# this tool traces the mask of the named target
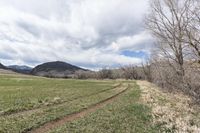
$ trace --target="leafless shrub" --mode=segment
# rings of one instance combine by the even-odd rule
[[[97,78],[100,79],[112,79],[112,71],[109,69],[105,68],[103,69],[98,72],[97,73]]]
[[[186,73],[185,78],[184,76],[186,82],[184,83],[187,84],[188,88],[188,91],[185,92],[189,92],[191,96],[192,95],[193,96],[200,101],[200,67],[198,63],[190,65],[192,64],[188,63],[186,64],[185,65],[185,69],[186,67],[185,72]]]
[[[123,71],[120,69],[112,69],[112,79],[124,79]]]
[[[145,66],[142,62],[142,67],[144,75],[145,75],[145,79],[151,82],[152,80],[152,68],[151,70],[152,65],[148,62],[150,61],[146,61],[146,62]]]
[[[121,67],[121,69],[123,73],[123,77],[126,79],[132,79],[130,80],[135,79],[139,79],[139,76],[136,68],[138,68],[132,65],[128,65],[128,66]]]
[[[79,79],[95,79],[96,77],[96,72],[91,71],[87,71],[79,70],[80,71],[76,71],[74,75],[74,78]]]

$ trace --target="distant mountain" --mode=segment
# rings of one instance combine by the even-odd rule
[[[17,74],[2,64],[0,62],[0,74]]]
[[[8,68],[14,71],[19,73],[30,74],[30,73],[32,70],[32,68],[28,66],[22,65],[24,66],[15,65],[11,65],[6,67],[8,67]]]
[[[0,63],[0,69],[7,69],[5,65],[4,67],[4,65]]]
[[[88,71],[84,69],[67,63],[59,61],[55,61],[57,62],[50,62],[39,65],[32,69],[31,74],[39,76],[50,77],[56,77],[61,78],[70,77],[77,71],[79,70]]]

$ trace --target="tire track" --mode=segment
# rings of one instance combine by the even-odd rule
[[[95,95],[111,90],[113,90],[123,85],[121,84],[123,83],[120,83],[116,85],[109,89],[102,90],[100,91],[85,95],[77,97],[74,98],[66,101],[64,101],[60,103],[52,104],[52,105],[35,108],[28,110],[26,110],[14,112],[2,114],[0,114],[0,118],[2,116],[6,117],[4,116],[15,116],[28,114],[37,112],[41,110],[41,109],[45,109],[49,107],[59,106],[60,105],[65,104],[65,103],[74,101],[80,99],[88,97]]]
[[[44,133],[61,126],[68,122],[70,122],[79,118],[81,118],[89,114],[90,113],[94,112],[99,109],[110,103],[112,103],[117,97],[125,92],[129,89],[130,85],[128,83],[128,86],[124,89],[118,93],[95,104],[89,106],[89,107],[78,112],[75,112],[59,119],[54,121],[51,121],[39,127],[40,128],[32,129],[31,131],[27,131],[27,133]]]

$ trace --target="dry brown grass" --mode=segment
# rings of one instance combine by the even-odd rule
[[[140,86],[142,93],[141,99],[145,105],[146,104],[152,107],[152,111],[154,120],[154,124],[159,125],[161,125],[168,129],[169,129],[174,132],[181,133],[199,133],[200,131],[200,107],[191,104],[192,102],[191,98],[181,93],[173,93],[164,92],[159,88],[153,84],[150,83],[146,81],[137,81],[137,84],[140,85]]]
[[[10,70],[8,70],[0,69],[0,73],[1,75],[8,74],[16,74],[16,73]]]

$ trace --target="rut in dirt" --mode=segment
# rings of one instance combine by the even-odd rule
[[[97,103],[92,105],[85,109],[84,109],[79,112],[75,112],[59,119],[54,121],[51,121],[39,127],[40,128],[33,129],[29,131],[26,132],[28,133],[44,133],[61,126],[68,122],[70,122],[83,117],[89,114],[90,113],[94,112],[99,109],[110,103],[114,102],[112,101],[114,100],[120,95],[124,93],[129,89],[130,85],[127,86],[127,87],[118,93],[108,98]]]

